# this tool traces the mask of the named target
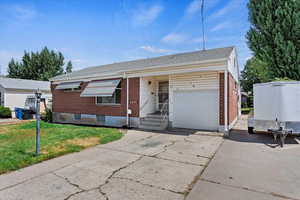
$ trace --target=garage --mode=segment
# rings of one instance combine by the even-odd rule
[[[193,90],[191,91],[174,91],[174,95],[173,99],[174,103],[173,108],[174,112],[173,127],[184,128],[200,129],[205,130],[218,130],[219,124],[219,99],[218,90]]]

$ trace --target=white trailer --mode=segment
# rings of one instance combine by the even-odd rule
[[[254,84],[254,117],[249,119],[248,124],[249,129],[250,133],[257,131],[261,131],[265,132],[267,131],[271,132],[275,130],[280,130],[287,133],[294,134],[300,134],[300,81],[287,81],[283,82],[273,82],[258,84]]]

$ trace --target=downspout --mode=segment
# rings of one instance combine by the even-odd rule
[[[228,70],[226,69],[224,73],[224,132],[225,136],[228,136],[229,135],[228,128]]]
[[[127,76],[126,78],[126,124],[129,129],[129,81]],[[124,74],[125,76],[125,73]]]

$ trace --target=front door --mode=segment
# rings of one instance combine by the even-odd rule
[[[159,82],[158,87],[158,105],[159,111],[163,108],[167,110],[168,111],[169,95],[169,82],[167,81],[162,81],[164,82]]]

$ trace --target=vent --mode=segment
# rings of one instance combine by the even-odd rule
[[[97,122],[102,123],[104,124],[105,122],[105,116],[103,115],[96,115]]]
[[[74,120],[81,120],[81,114],[74,114]]]

